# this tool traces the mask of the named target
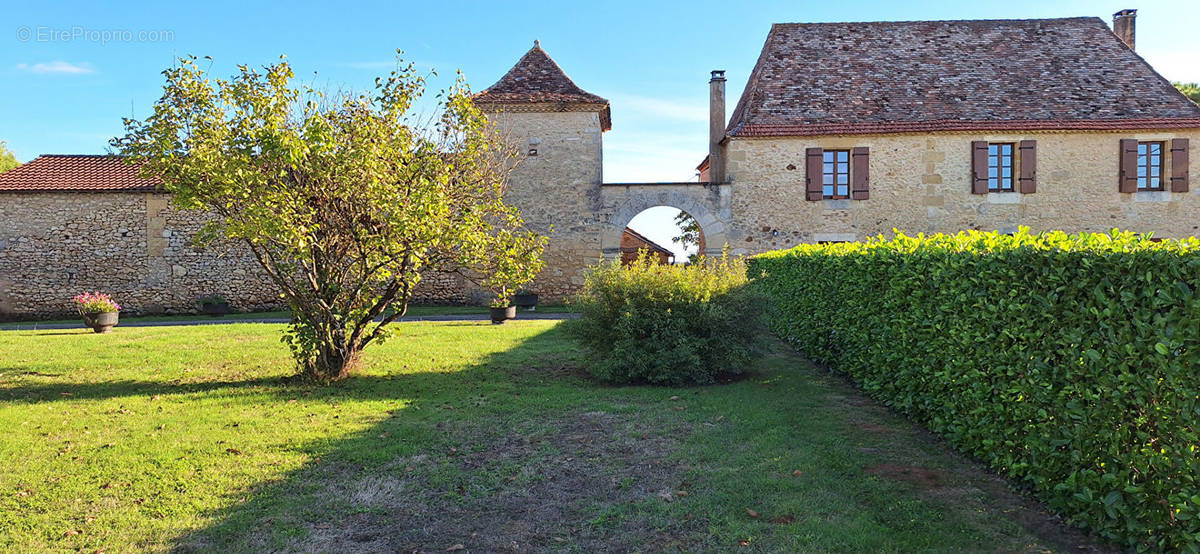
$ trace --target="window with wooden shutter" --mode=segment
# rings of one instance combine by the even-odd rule
[[[972,193],[977,194],[988,194],[988,143],[985,141],[972,141],[972,176],[973,180],[972,189]]]
[[[1176,138],[1171,141],[1170,153],[1171,173],[1171,192],[1187,192],[1189,183],[1189,139],[1185,138]]]
[[[823,149],[819,148],[808,148],[806,151],[806,200],[811,201],[821,201],[823,194]]]
[[[869,147],[854,147],[851,153],[852,162],[851,173],[852,186],[851,195],[854,200],[867,200],[869,197]]]
[[[850,199],[850,150],[823,150],[822,189],[822,198],[827,199]]]
[[[1135,139],[1120,139],[1120,146],[1119,191],[1123,193],[1137,193],[1138,185],[1137,171],[1138,167],[1138,141]]]
[[[1019,192],[1026,194],[1034,193],[1036,191],[1037,179],[1036,175],[1037,161],[1037,149],[1035,140],[1024,140],[1019,143]]]
[[[1163,171],[1165,146],[1163,142],[1139,142],[1137,148],[1137,191],[1164,191]]]
[[[1016,191],[1014,169],[1014,143],[988,143],[988,192],[1012,192]]]

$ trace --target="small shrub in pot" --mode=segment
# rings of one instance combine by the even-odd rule
[[[86,325],[91,328],[97,333],[108,333],[117,325],[121,308],[109,295],[98,292],[86,292],[75,296],[73,300],[78,312]]]

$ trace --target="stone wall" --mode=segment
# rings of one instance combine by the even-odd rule
[[[517,207],[531,229],[551,238],[545,253],[546,268],[538,278],[525,287],[539,295],[541,302],[558,301],[574,293],[583,282],[585,268],[600,262],[602,228],[608,222],[600,213],[602,206],[600,185],[602,178],[602,130],[599,111],[567,111],[563,112],[521,112],[489,114],[489,119],[496,124],[501,134],[522,152],[522,158],[513,170],[505,199]]]
[[[869,135],[768,139],[731,139],[727,144],[728,173],[732,186],[732,225],[728,236],[735,253],[758,253],[808,242],[859,240],[897,228],[907,233],[950,232],[969,229],[1011,231],[1024,224],[1034,230],[1107,231],[1115,227],[1174,238],[1200,234],[1200,131],[992,133],[946,133],[911,135]],[[1181,137],[1190,138],[1190,191],[1185,193],[1159,192],[1118,193],[1118,141],[1123,138],[1163,141]],[[971,194],[971,141],[1016,142],[1027,139],[1037,140],[1037,192],[1030,194],[1011,193]],[[870,147],[870,197],[866,200],[805,201],[805,148],[813,147],[846,149],[858,146]]]
[[[207,217],[205,213],[174,210],[165,194],[122,192],[73,193],[69,192],[0,192],[0,318],[57,317],[75,315],[71,297],[80,292],[96,290],[109,293],[130,313],[194,313],[198,296],[219,294],[227,298],[235,308],[243,310],[280,309],[279,294],[245,249],[227,244],[201,250],[194,247],[191,238]]]
[[[579,290],[585,271],[605,257],[619,257],[621,236],[630,219],[645,209],[662,204],[686,210],[702,224],[709,254],[718,254],[727,241],[734,254],[753,254],[806,242],[858,240],[898,228],[906,232],[952,232],[965,229],[1013,231],[1022,224],[1036,230],[1103,231],[1116,227],[1175,238],[1200,234],[1200,132],[1051,132],[1008,134],[951,133],[731,140],[726,144],[729,184],[696,183],[602,184],[602,130],[597,111],[492,113],[488,115],[525,155],[513,171],[506,199],[518,207],[531,228],[550,237],[544,272],[527,287],[545,302],[559,301]],[[72,295],[89,289],[110,292],[133,313],[184,313],[194,311],[197,296],[220,293],[241,311],[281,308],[277,292],[245,249],[235,244],[199,250],[190,241],[206,214],[173,210],[165,194],[129,193],[0,193],[0,319],[70,315]],[[1118,193],[1118,141],[1123,138],[1166,141],[1178,137],[1191,138],[1191,191]],[[1015,142],[1037,139],[1037,193],[971,194],[970,141]],[[870,199],[805,201],[804,159],[806,147],[848,148],[870,147]],[[487,303],[488,294],[458,275],[426,275],[413,300],[422,303]]]
[[[233,242],[200,249],[192,240],[209,215],[201,212],[172,209],[168,195],[130,192],[8,192],[0,194],[0,320],[75,316],[71,297],[83,291],[108,292],[130,314],[195,313],[197,297],[214,294],[224,296],[236,310],[248,311],[272,310],[286,308],[273,284],[245,247]],[[414,299],[423,303],[483,302],[471,296],[468,282],[456,275],[426,275]]]

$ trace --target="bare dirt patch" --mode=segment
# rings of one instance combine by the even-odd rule
[[[657,529],[639,520],[638,503],[667,501],[661,494],[679,489],[684,468],[668,460],[681,435],[650,423],[599,411],[575,414],[547,424],[552,431],[527,435],[509,434],[460,451],[397,459],[386,475],[352,476],[335,480],[324,495],[331,504],[342,499],[354,506],[356,512],[335,524],[304,523],[308,537],[290,542],[289,550],[352,552],[402,551],[406,552],[481,551],[627,551],[682,543],[698,529]]]
[[[895,480],[902,481],[913,484],[925,489],[934,489],[942,486],[945,479],[941,471],[913,466],[904,466],[889,464],[882,464],[863,469],[864,472]]]

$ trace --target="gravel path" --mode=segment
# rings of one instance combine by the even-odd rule
[[[288,318],[252,318],[242,319],[199,318],[188,320],[152,321],[121,321],[118,327],[148,327],[171,326],[212,325],[243,323],[266,323],[277,324],[290,322]],[[86,328],[81,321],[66,323],[21,323],[0,325],[0,331],[56,330],[61,329],[81,329]],[[491,318],[486,312],[477,314],[455,314],[402,317],[398,322],[428,321],[485,321]],[[551,313],[519,312],[516,320],[552,320],[573,319],[580,316],[576,313]]]

